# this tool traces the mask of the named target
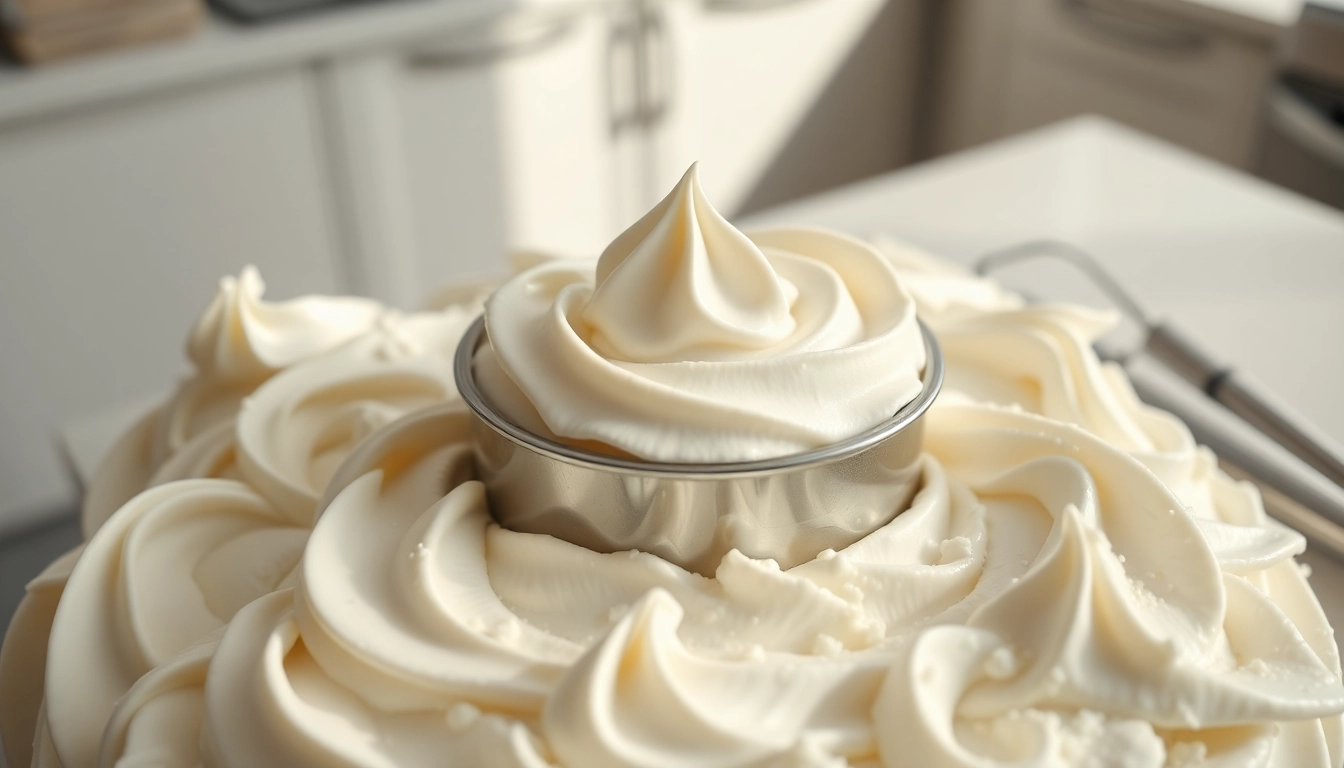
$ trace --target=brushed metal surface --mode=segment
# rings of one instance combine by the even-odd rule
[[[695,572],[712,575],[724,555],[734,548],[754,558],[774,558],[783,569],[805,562],[827,549],[841,549],[890,521],[908,506],[919,484],[924,414],[941,389],[943,370],[942,354],[931,332],[920,323],[927,354],[921,394],[882,424],[846,440],[815,450],[764,460],[710,464],[650,462],[597,454],[534,434],[509,421],[490,406],[476,385],[471,361],[479,345],[487,342],[483,319],[478,319],[465,335],[454,359],[458,390],[475,415],[474,448],[478,478],[485,484],[492,514],[501,525],[519,531],[552,535],[595,551],[614,552],[635,549],[652,553]]]

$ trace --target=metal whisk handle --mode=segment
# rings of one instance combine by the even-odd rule
[[[1213,358],[1181,331],[1168,323],[1160,322],[1150,326],[1144,350],[1161,362],[1169,369],[1295,455],[1337,485],[1344,488],[1344,453],[1337,444],[1253,378]]]

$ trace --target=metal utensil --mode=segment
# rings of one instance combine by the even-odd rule
[[[1344,450],[1248,375],[1220,361],[1169,321],[1154,319],[1086,252],[1067,242],[1040,239],[984,255],[977,263],[977,272],[984,273],[1012,263],[1035,257],[1051,257],[1066,261],[1085,273],[1116,305],[1121,311],[1146,331],[1143,349],[1194,386],[1291,452],[1337,485],[1344,486]]]
[[[1245,374],[1223,364],[1170,322],[1153,319],[1101,265],[1085,251],[1067,242],[1046,239],[1022,243],[983,255],[975,264],[976,273],[983,274],[1028,259],[1045,257],[1067,262],[1088,277],[1117,307],[1145,331],[1140,348],[1123,350],[1098,346],[1099,355],[1123,364],[1141,398],[1182,418],[1199,440],[1259,482],[1324,518],[1318,522],[1335,527],[1328,549],[1335,550],[1344,537],[1344,454],[1331,440]],[[1182,393],[1156,375],[1148,361],[1155,361],[1202,393],[1203,397]]]

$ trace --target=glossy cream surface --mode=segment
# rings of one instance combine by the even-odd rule
[[[504,285],[486,304],[489,342],[476,361],[477,376],[490,403],[512,421],[547,436],[660,462],[718,462],[762,459],[823,447],[878,425],[920,394],[925,352],[912,303],[888,263],[870,246],[839,234],[813,230],[778,230],[744,235],[721,217],[705,198],[694,165],[665,199],[611,243],[598,260],[545,261]]]
[[[1297,563],[1303,538],[1267,519],[1254,489],[1230,481],[1176,419],[1138,403],[1120,370],[1098,362],[1089,344],[1107,320],[1083,308],[1035,306],[893,242],[881,251],[946,350],[948,385],[928,415],[922,487],[909,509],[856,544],[789,569],[731,551],[708,577],[640,552],[599,554],[547,536],[513,532],[492,524],[482,486],[472,479],[469,413],[455,398],[445,367],[457,337],[476,310],[466,306],[405,318],[381,312],[357,333],[267,373],[233,401],[176,398],[128,433],[89,498],[89,542],[36,579],[0,654],[0,730],[11,765],[400,766],[852,766],[1325,768],[1344,758],[1344,695],[1334,637]],[[182,390],[212,391],[213,372],[201,368]]]
[[[405,414],[456,398],[449,362],[461,333],[481,308],[469,304],[405,316],[364,299],[311,296],[283,302],[264,302],[261,277],[250,266],[237,278],[226,278],[189,336],[188,356],[196,370],[169,400],[144,417],[120,439],[94,477],[82,512],[87,544],[58,561],[32,583],[0,649],[0,732],[10,765],[29,765],[35,734],[40,765],[94,765],[114,707],[137,682],[198,641],[222,629],[242,606],[293,582],[318,502],[338,464],[369,434]]]

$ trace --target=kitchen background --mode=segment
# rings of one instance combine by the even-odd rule
[[[420,306],[443,281],[502,274],[510,251],[530,248],[591,255],[661,196],[696,158],[710,199],[731,217],[1085,112],[1102,114],[1333,205],[1344,205],[1344,1],[1256,0],[391,0],[331,7],[320,0],[219,0],[207,9],[194,0],[0,0],[12,59],[0,67],[0,536],[58,518],[75,507],[88,438],[167,391],[184,366],[184,334],[223,276],[257,263],[273,297],[308,292],[361,292],[407,308]],[[28,548],[0,568],[25,573],[54,554]]]

